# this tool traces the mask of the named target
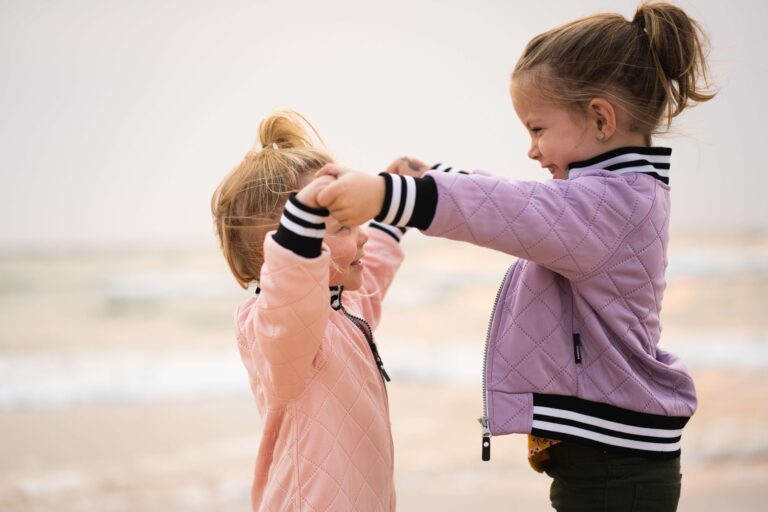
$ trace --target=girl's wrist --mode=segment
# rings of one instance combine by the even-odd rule
[[[321,255],[321,248],[325,233],[325,223],[329,214],[328,209],[314,208],[301,202],[297,194],[292,194],[287,201],[277,229],[273,236],[274,240],[283,247],[305,258],[313,258]]]

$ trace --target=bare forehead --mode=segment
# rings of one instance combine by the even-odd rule
[[[529,77],[530,73],[528,73],[513,78],[510,82],[510,92],[513,100],[517,100],[532,104],[545,102],[545,98],[542,93],[538,82]]]
[[[517,85],[513,83],[511,89],[511,94],[513,105],[519,116],[523,117],[527,117],[551,115],[554,111],[558,109],[557,105],[543,97],[535,88],[522,85]]]

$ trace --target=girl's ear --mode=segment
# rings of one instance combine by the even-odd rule
[[[616,131],[617,124],[616,111],[610,102],[602,98],[596,98],[591,100],[587,108],[588,126],[591,131],[594,131],[594,135],[600,142],[604,142],[610,139]]]

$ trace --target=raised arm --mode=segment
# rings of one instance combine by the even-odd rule
[[[322,246],[328,210],[309,207],[294,196],[287,201],[278,230],[267,235],[264,242],[264,262],[261,272],[259,296],[251,308],[241,311],[240,326],[245,338],[250,341],[250,364],[254,364],[267,389],[279,399],[289,400],[300,394],[315,371],[314,363],[321,345],[328,319],[329,290],[329,253]]]
[[[382,173],[377,177],[341,171],[338,181],[322,193],[334,216],[339,215],[351,222],[360,222],[375,216],[377,221],[399,226],[416,227],[428,235],[460,240],[495,249],[539,263],[569,278],[583,277],[605,262],[629,233],[644,220],[654,197],[638,194],[624,178],[599,174],[572,180],[553,180],[543,183],[528,181],[511,181],[487,175],[450,173],[433,171],[420,178]]]

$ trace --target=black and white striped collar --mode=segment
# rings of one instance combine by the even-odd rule
[[[332,286],[328,289],[330,290],[330,300],[331,306],[333,310],[338,310],[342,308],[341,299],[341,295],[343,291],[343,286]]]
[[[569,179],[577,176],[582,170],[595,169],[609,171],[619,174],[629,173],[627,172],[645,173],[664,183],[669,185],[669,177],[671,148],[665,147],[622,147],[604,153],[590,159],[570,164],[569,169]]]
[[[330,304],[333,310],[338,310],[342,308],[341,300],[341,295],[344,287],[336,285],[338,286],[329,286]],[[261,291],[258,281],[256,283],[255,295],[259,295]]]

